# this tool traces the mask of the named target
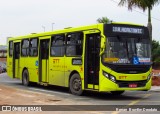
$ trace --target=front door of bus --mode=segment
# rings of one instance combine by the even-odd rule
[[[20,42],[16,42],[15,44],[14,42],[14,46],[13,57],[13,78],[19,78],[19,68],[20,62],[19,64],[20,54]]]
[[[49,41],[51,40],[47,39],[42,39],[44,40],[40,40],[39,56],[39,82],[48,82],[48,77],[49,73],[48,75],[49,60]]]
[[[86,68],[85,75],[85,88],[90,88],[89,85],[91,85],[91,88],[94,89],[99,89],[97,88],[99,84],[99,68],[100,64],[99,66],[100,58],[100,34],[98,33],[93,33],[95,34],[90,34],[86,35],[86,49],[85,54],[86,52],[85,56],[86,54],[85,59],[85,70]]]

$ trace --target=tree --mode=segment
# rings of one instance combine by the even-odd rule
[[[119,3],[120,7],[121,6],[125,5],[125,3],[128,3],[128,9],[131,10],[132,10],[133,7],[137,7],[143,10],[144,12],[147,8],[148,10],[148,26],[147,24],[149,31],[150,35],[150,39],[152,42],[152,31],[151,16],[151,11],[154,5],[158,4],[160,1],[160,0],[121,0]]]
[[[111,20],[110,19],[106,17],[101,17],[103,18],[98,18],[97,21],[99,23],[111,23],[113,21]]]
[[[160,45],[158,41],[154,40],[152,42],[152,61],[155,62],[160,62]]]

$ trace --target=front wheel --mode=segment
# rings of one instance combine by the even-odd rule
[[[82,92],[82,90],[81,79],[79,75],[80,74],[73,74],[71,78],[70,77],[69,88],[72,94],[77,95],[82,95],[83,90]]]
[[[25,86],[29,86],[30,82],[29,84],[29,74],[27,69],[26,68],[23,72],[22,77],[22,84]]]
[[[111,91],[112,96],[113,95],[117,95],[117,96],[122,94],[126,91]]]

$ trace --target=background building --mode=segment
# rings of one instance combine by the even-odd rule
[[[0,45],[0,62],[5,62],[6,64],[7,54],[7,46],[5,45]]]

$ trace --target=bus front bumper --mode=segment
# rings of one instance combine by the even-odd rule
[[[100,83],[99,87],[99,91],[102,92],[118,91],[146,91],[150,90],[151,86],[151,79],[145,82],[141,81],[137,81],[137,82],[143,82],[144,83],[144,87],[143,85],[140,87],[129,87],[125,86],[119,87],[121,86],[119,82],[115,83],[107,79],[103,79]],[[127,86],[127,82],[129,86],[129,84],[137,83],[136,82],[135,80],[134,82],[127,81],[129,82],[125,81],[125,82]]]

